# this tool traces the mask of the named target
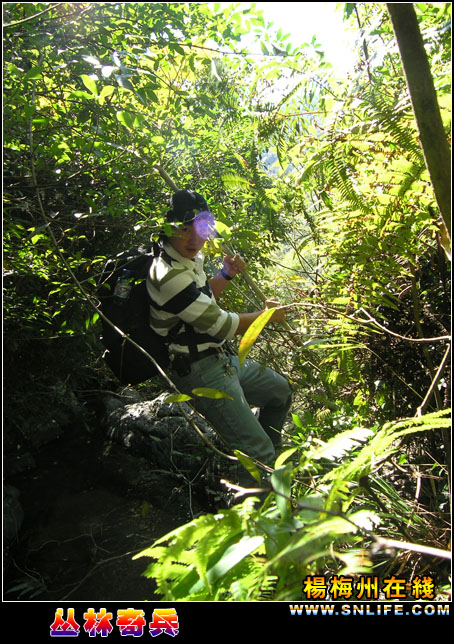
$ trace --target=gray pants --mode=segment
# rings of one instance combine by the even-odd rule
[[[209,356],[191,364],[191,373],[181,378],[173,369],[171,376],[178,389],[182,392],[191,395],[193,389],[200,387],[214,388],[226,393],[234,400],[224,398],[214,399],[192,395],[193,399],[191,403],[211,424],[231,449],[238,449],[252,457],[268,465],[274,465],[276,447],[280,445],[282,428],[291,404],[291,391],[288,381],[282,376],[270,369],[249,360],[245,361],[241,368],[237,356],[221,353],[217,355]],[[251,406],[260,408],[259,419],[252,413]]]

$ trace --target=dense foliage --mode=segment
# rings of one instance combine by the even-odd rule
[[[436,580],[438,594],[449,583],[442,554],[429,560],[424,547],[448,549],[450,452],[450,240],[436,203],[389,17],[384,3],[346,3],[345,20],[358,34],[358,64],[346,78],[336,78],[316,41],[296,48],[287,36],[273,30],[253,7],[215,3],[99,3],[4,3],[4,348],[7,374],[6,444],[28,441],[36,419],[51,414],[80,383],[97,388],[111,379],[101,360],[96,290],[98,274],[106,257],[148,239],[160,229],[171,189],[163,176],[204,193],[217,219],[219,233],[247,258],[250,275],[261,290],[288,305],[291,330],[266,329],[253,349],[255,356],[284,372],[295,386],[293,423],[287,427],[286,448],[270,477],[270,496],[259,510],[248,501],[216,515],[201,516],[146,552],[159,560],[146,572],[157,580],[159,592],[170,599],[299,599],[303,577],[316,574],[393,574],[403,570],[412,580],[424,570]],[[446,132],[450,124],[450,3],[418,3],[415,7]],[[246,286],[225,294],[223,304],[243,311],[262,305]],[[255,35],[262,54],[249,54],[241,38]],[[411,542],[421,547],[386,550],[386,540]],[[214,241],[207,261],[216,263],[222,251]]]

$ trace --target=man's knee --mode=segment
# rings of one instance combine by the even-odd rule
[[[277,404],[280,407],[289,409],[291,405],[292,399],[292,390],[290,385],[287,379],[280,375],[276,374],[277,378],[275,380],[273,388],[270,390],[269,403],[273,406]]]

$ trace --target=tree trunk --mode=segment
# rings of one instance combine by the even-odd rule
[[[442,121],[433,80],[428,59],[414,9],[412,3],[387,3],[387,8],[390,15],[400,54],[412,103],[427,168],[429,172],[437,201],[445,225],[450,236],[451,187],[450,173],[451,166],[449,146]]]

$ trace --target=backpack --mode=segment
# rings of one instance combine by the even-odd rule
[[[100,301],[102,313],[117,327],[154,358],[161,367],[165,368],[169,363],[168,341],[154,332],[149,323],[151,301],[146,288],[146,279],[154,258],[158,256],[160,249],[156,243],[147,248],[142,246],[121,253],[106,262],[101,278],[97,293]],[[106,349],[103,358],[122,384],[136,385],[160,373],[154,363],[101,317],[102,329],[101,341]]]

